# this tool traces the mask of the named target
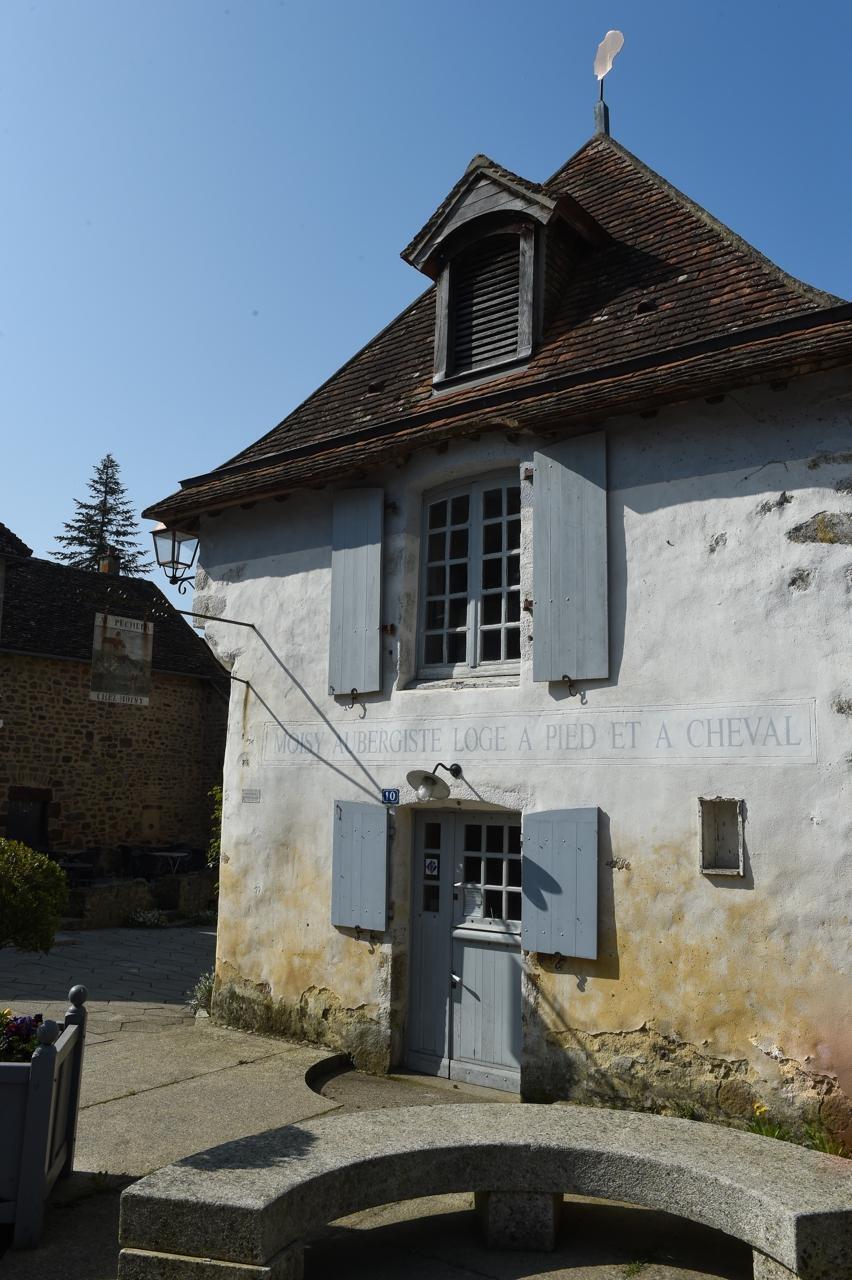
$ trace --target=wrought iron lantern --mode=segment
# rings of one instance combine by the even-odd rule
[[[198,539],[194,534],[174,529],[167,529],[162,523],[152,531],[156,559],[159,567],[163,569],[170,583],[177,586],[180,593],[184,594],[188,586],[193,583],[195,575],[191,573],[198,552]]]

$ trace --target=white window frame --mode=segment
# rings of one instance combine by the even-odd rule
[[[424,492],[422,497],[417,650],[418,659],[417,668],[418,678],[425,680],[458,679],[489,676],[518,675],[520,668],[520,658],[480,662],[478,655],[483,591],[481,581],[482,551],[482,496],[487,489],[509,484],[520,489],[520,466],[513,469],[503,469]],[[466,629],[467,653],[465,662],[452,664],[426,664],[425,656],[427,595],[428,509],[432,503],[469,494],[468,596]],[[503,527],[508,519],[521,519],[520,511],[508,518],[505,512],[502,517]],[[475,505],[479,517],[474,525],[473,514]]]

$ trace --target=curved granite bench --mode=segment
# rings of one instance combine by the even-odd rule
[[[298,1280],[302,1273],[302,1243],[320,1227],[354,1211],[409,1198],[474,1190],[490,1243],[500,1247],[553,1248],[558,1200],[565,1193],[623,1201],[668,1212],[717,1228],[753,1247],[755,1280],[852,1280],[852,1162],[747,1133],[675,1118],[561,1105],[460,1104],[329,1115],[212,1148],[148,1176],[122,1193],[119,1280]]]

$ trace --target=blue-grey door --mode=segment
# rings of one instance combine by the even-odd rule
[[[406,1061],[417,1069],[473,1083],[511,1090],[519,1088],[521,1025],[521,843],[520,816],[506,814],[428,812],[416,814],[414,843],[411,972]]]

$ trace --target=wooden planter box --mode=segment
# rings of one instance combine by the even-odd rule
[[[86,987],[76,986],[69,991],[70,1006],[65,1016],[64,1028],[47,1019],[37,1031],[39,1044],[30,1063],[0,1063],[0,1111],[3,1133],[0,1143],[0,1224],[14,1223],[13,1246],[19,1248],[36,1247],[40,1238],[45,1201],[57,1179],[72,1173],[87,1013],[85,1007]]]

